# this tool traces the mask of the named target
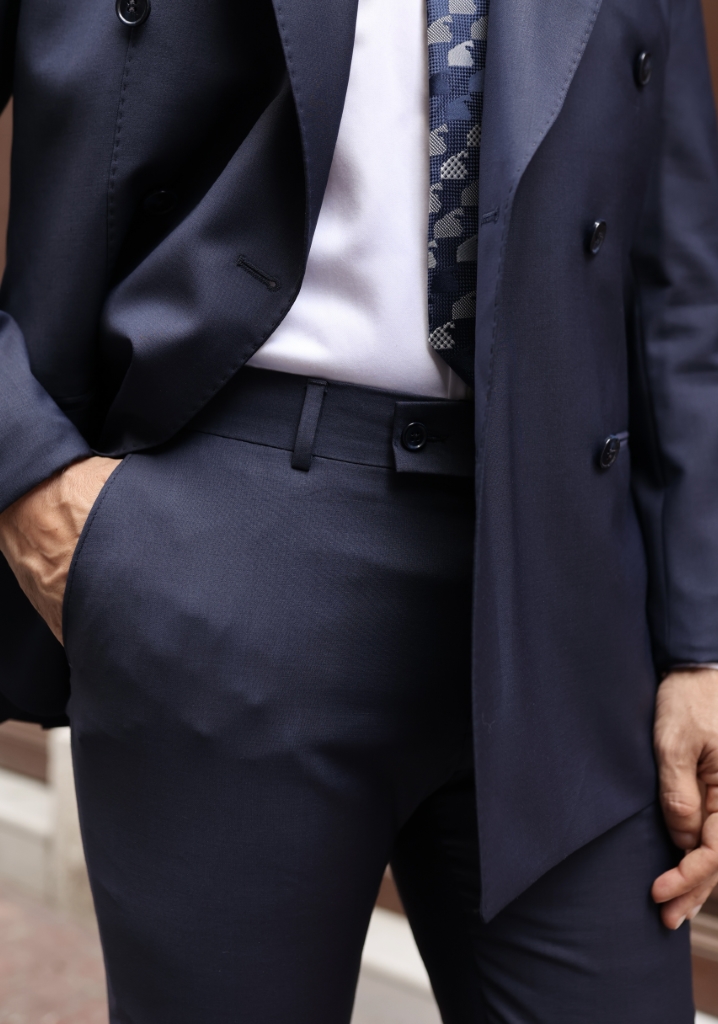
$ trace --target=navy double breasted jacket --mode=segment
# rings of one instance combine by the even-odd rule
[[[718,660],[718,144],[698,0],[494,0],[489,31],[480,188],[476,366],[477,480],[474,709],[484,913],[490,915],[568,853],[655,799],[650,731],[657,676],[674,662]],[[0,0],[0,107],[13,94],[15,124],[8,262],[0,299],[0,508],[62,466],[92,451],[119,456],[172,438],[245,362],[279,324],[298,292],[332,157],[352,53],[356,0],[154,0],[146,23],[130,29],[116,18],[113,0]],[[0,574],[0,685],[10,713],[51,720],[66,709],[69,673],[62,650],[29,606],[5,565]],[[609,470],[597,458],[606,435],[627,433],[630,438]],[[596,220],[607,222],[606,240],[594,256],[585,243]],[[653,75],[643,85],[635,61],[650,52]],[[247,262],[280,285],[272,289],[245,269]]]

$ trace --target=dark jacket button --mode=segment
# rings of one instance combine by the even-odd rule
[[[636,84],[641,88],[645,87],[649,82],[652,74],[652,56],[648,51],[642,51],[636,58],[634,70]]]
[[[142,204],[145,213],[155,216],[163,215],[171,211],[177,203],[177,196],[174,191],[165,189],[159,189],[147,195]]]
[[[427,439],[427,431],[425,425],[420,422],[410,422],[404,429],[402,433],[401,439],[403,447],[410,451],[419,451],[426,445]]]
[[[621,439],[615,435],[610,435],[604,440],[599,457],[599,464],[602,469],[608,469],[613,465],[618,457],[621,447]]]
[[[589,252],[593,255],[597,255],[605,239],[607,231],[607,224],[602,219],[594,222],[588,234],[587,241],[587,245]]]
[[[116,12],[119,19],[123,24],[133,27],[140,25],[146,20],[150,13],[150,0],[116,0]]]

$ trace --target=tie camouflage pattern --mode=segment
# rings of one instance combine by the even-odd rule
[[[488,17],[488,0],[427,0],[430,91],[430,168],[428,278],[429,300],[429,345],[471,386],[473,381],[478,225],[478,187],[484,76]]]

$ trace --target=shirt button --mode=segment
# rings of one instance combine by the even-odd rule
[[[165,189],[159,189],[147,195],[143,201],[143,209],[145,213],[155,216],[159,216],[168,213],[175,207],[177,200],[177,196],[174,191]]]
[[[636,84],[641,88],[645,87],[650,80],[652,73],[652,56],[648,51],[642,51],[636,58],[634,71]]]
[[[116,10],[117,16],[122,23],[131,27],[139,26],[146,20],[150,13],[150,0],[117,0],[116,5]]]
[[[604,440],[599,457],[599,464],[602,469],[608,469],[614,464],[619,454],[621,446],[621,440],[615,435],[610,435]]]
[[[427,431],[425,425],[420,422],[410,422],[404,429],[402,433],[401,439],[403,447],[410,451],[419,451],[426,445],[427,439]]]
[[[593,255],[597,255],[605,239],[607,231],[607,225],[605,221],[597,219],[591,227],[588,238],[588,250]]]

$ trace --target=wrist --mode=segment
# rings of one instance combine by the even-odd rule
[[[662,673],[661,680],[663,680],[674,674],[683,673],[694,673],[704,671],[709,671],[718,672],[718,662],[707,662],[703,663],[693,662],[687,662],[683,663],[676,663]]]

